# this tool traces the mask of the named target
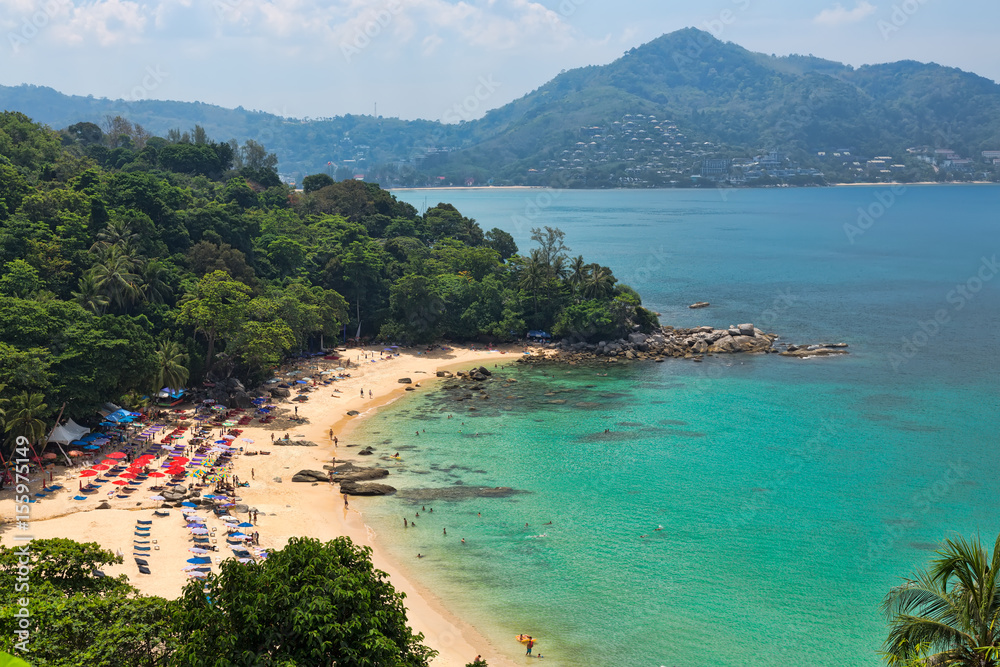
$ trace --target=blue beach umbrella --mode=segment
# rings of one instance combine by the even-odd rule
[[[248,536],[240,532],[236,532],[232,534],[227,537],[234,538],[244,538]]]
[[[192,508],[197,507],[197,505],[193,503],[189,502],[184,502],[183,501],[182,506],[186,507],[190,507]]]
[[[253,524],[247,522],[244,522],[237,524],[237,527],[253,527]]]
[[[187,562],[191,564],[211,564],[211,559],[207,557],[195,557],[193,558],[187,559]]]

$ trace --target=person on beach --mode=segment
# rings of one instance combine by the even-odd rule
[[[443,535],[446,536],[447,534],[446,528],[443,528]]]
[[[251,472],[251,476],[252,480],[255,479],[255,471],[252,467]]]
[[[369,390],[368,394],[370,399],[373,397],[372,390]]]
[[[417,555],[418,559],[425,557],[422,554],[418,553]]]
[[[533,645],[534,645],[534,641],[531,636],[528,636],[528,641],[526,645],[527,647],[526,655],[531,656]]]
[[[465,544],[466,543],[464,538],[461,539],[461,544]]]
[[[335,436],[334,435],[333,440],[336,448],[338,446],[338,442],[339,442],[337,437]]]
[[[345,508],[348,508],[349,506],[348,500],[346,494],[344,496],[344,504]]]
[[[360,390],[360,397],[363,398],[364,398],[364,391],[362,387]]]
[[[404,528],[408,528],[409,524],[408,523],[408,519],[404,517]]]

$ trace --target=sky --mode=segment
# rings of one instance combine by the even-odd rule
[[[0,0],[0,85],[46,85],[65,93],[117,99],[166,99],[242,107],[295,118],[377,113],[384,117],[469,120],[531,92],[565,69],[610,63],[631,48],[683,27],[697,27],[756,52],[809,54],[855,65],[910,59],[957,67],[1000,82],[1000,46],[996,39],[1000,2],[987,0],[537,0]]]

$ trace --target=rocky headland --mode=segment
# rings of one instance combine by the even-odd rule
[[[650,334],[636,332],[622,339],[593,343],[564,340],[543,345],[551,351],[551,355],[523,357],[518,361],[534,364],[544,359],[573,361],[633,359],[662,361],[668,358],[683,358],[701,362],[706,355],[743,353],[754,354],[778,354],[789,357],[806,358],[846,354],[848,345],[844,343],[796,344],[777,343],[779,335],[765,332],[748,323],[722,329],[709,326],[690,328],[677,328],[666,326]]]

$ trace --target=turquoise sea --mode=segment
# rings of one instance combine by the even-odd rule
[[[816,360],[739,356],[608,367],[503,367],[489,400],[456,403],[453,392],[438,390],[400,400],[366,423],[358,438],[384,454],[401,453],[388,481],[402,490],[396,497],[363,501],[366,521],[420,582],[513,658],[524,653],[512,636],[522,632],[538,636],[546,664],[562,666],[877,665],[886,627],[878,605],[889,588],[930,558],[942,538],[979,533],[990,543],[1000,530],[998,469],[1000,337],[999,188],[984,186],[714,191],[400,191],[395,194],[421,208],[448,200],[487,229],[500,226],[527,249],[530,226],[563,228],[572,252],[607,265],[671,325],[754,323],[792,342],[847,342],[851,356]],[[525,492],[503,499],[425,500],[418,489],[507,486]],[[712,307],[692,312],[686,305],[704,299]],[[513,361],[496,353],[489,365]],[[404,530],[403,516],[418,525]]]

